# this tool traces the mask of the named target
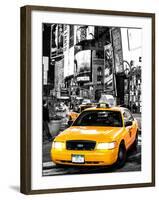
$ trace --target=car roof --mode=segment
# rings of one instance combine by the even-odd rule
[[[101,110],[105,110],[116,111],[123,112],[124,108],[125,109],[127,108],[116,106],[115,107],[101,108],[93,107],[85,109],[84,111],[90,111]]]

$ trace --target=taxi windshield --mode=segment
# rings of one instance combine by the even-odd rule
[[[100,110],[96,111],[85,111],[77,118],[73,124],[73,126],[105,126],[118,127],[122,127],[122,120],[121,113],[118,111]]]

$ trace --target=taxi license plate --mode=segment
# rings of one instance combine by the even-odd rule
[[[72,155],[72,163],[84,163],[85,162],[84,155]]]

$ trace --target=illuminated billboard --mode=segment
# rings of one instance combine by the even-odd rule
[[[115,27],[117,28],[112,28],[111,34],[112,32],[112,39],[114,54],[114,61],[115,69],[117,74],[119,73],[123,73],[124,69],[123,64],[123,55],[122,44],[121,35],[121,31],[119,27]]]
[[[71,47],[69,50],[64,52],[64,77],[69,76],[74,74],[74,47]]]
[[[77,72],[80,73],[86,71],[84,72],[89,71],[90,71],[91,63],[91,50],[86,50],[78,52],[75,56],[75,58],[77,62]]]
[[[113,89],[113,66],[114,68],[113,63],[113,51],[112,46],[113,45],[109,44],[105,46],[104,47],[104,77],[105,75],[104,79],[105,89],[107,91],[113,91],[114,87]]]
[[[77,67],[76,65],[77,72],[76,72],[78,76],[77,79],[77,81],[82,82],[86,82],[90,81],[91,69],[91,50],[86,50],[78,52],[75,56],[76,62]]]

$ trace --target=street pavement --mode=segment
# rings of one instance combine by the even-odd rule
[[[50,156],[50,151],[52,143],[53,142],[49,142],[46,137],[43,141],[43,162],[42,166],[43,168],[42,175],[45,176],[59,175],[68,174],[80,174],[97,173],[120,172],[137,171],[141,171],[141,146],[142,142],[141,131],[140,132],[138,142],[137,149],[132,151],[133,150],[128,151],[127,155],[127,159],[125,165],[121,168],[119,169],[115,167],[86,167],[68,166],[56,166],[55,163],[52,162]],[[141,128],[141,115],[139,114],[133,114],[134,116],[137,120],[140,128]],[[66,128],[65,127],[63,123],[61,130],[61,131]]]

